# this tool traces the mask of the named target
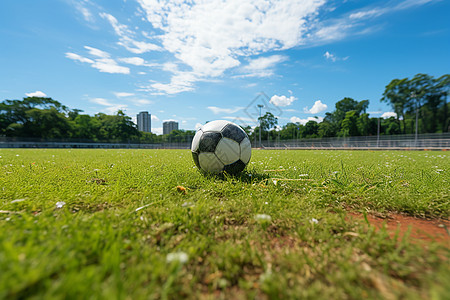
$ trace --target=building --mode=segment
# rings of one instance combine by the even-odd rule
[[[147,132],[151,132],[151,114],[150,114],[146,111],[144,111],[137,114],[137,126],[139,131]]]
[[[172,121],[165,121],[167,122],[163,122],[163,134],[169,134],[174,130],[178,130],[178,122]]]

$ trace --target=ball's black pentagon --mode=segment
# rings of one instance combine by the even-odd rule
[[[214,152],[216,148],[217,144],[218,144],[222,137],[222,134],[218,132],[205,132],[202,136],[199,143],[199,152]]]
[[[244,130],[239,127],[239,126],[232,124],[227,124],[222,130],[222,135],[227,138],[234,140],[239,143],[247,136]]]
[[[237,174],[241,172],[245,169],[246,165],[245,163],[240,160],[237,160],[237,161],[224,167],[224,172],[225,172],[232,175]]]
[[[200,169],[201,169],[199,161],[198,153],[196,152],[192,152],[193,159],[196,166]]]

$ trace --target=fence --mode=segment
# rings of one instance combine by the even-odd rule
[[[270,149],[362,149],[399,149],[422,150],[427,149],[434,150],[446,150],[450,149],[450,133],[440,133],[438,134],[424,134],[418,135],[416,140],[415,135],[374,136],[358,137],[325,138],[317,139],[305,139],[281,141],[276,140],[270,141],[263,141],[261,144],[261,148]]]
[[[450,133],[441,133],[437,134],[422,134],[418,135],[416,140],[415,135],[378,136],[358,137],[334,138],[308,139],[262,141],[260,148],[265,149],[366,149],[380,150],[385,149],[392,150],[399,149],[422,150],[426,149],[433,150],[450,150]],[[96,142],[85,140],[32,139],[0,137],[0,148],[86,148],[139,149],[189,149],[191,142],[171,143],[155,143],[151,144],[131,142]],[[257,141],[252,147],[260,147]]]

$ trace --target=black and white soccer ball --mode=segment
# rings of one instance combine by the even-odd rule
[[[249,137],[241,127],[231,122],[223,120],[217,120],[208,123],[199,128],[193,139],[191,147],[194,162],[200,170],[210,173],[220,173],[225,172],[229,174],[236,174],[244,170],[251,157],[251,145]]]

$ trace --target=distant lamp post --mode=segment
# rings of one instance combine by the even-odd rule
[[[261,149],[261,119],[262,117],[261,110],[264,106],[265,105],[258,104],[257,106],[259,109],[260,114],[259,123],[259,146]]]
[[[417,147],[418,133],[418,110],[417,95],[413,92],[411,92],[410,97],[416,100],[415,102],[416,106],[416,113],[415,130],[415,147]]]
[[[381,115],[378,119],[377,135],[377,148],[379,147],[380,133],[380,129]]]

